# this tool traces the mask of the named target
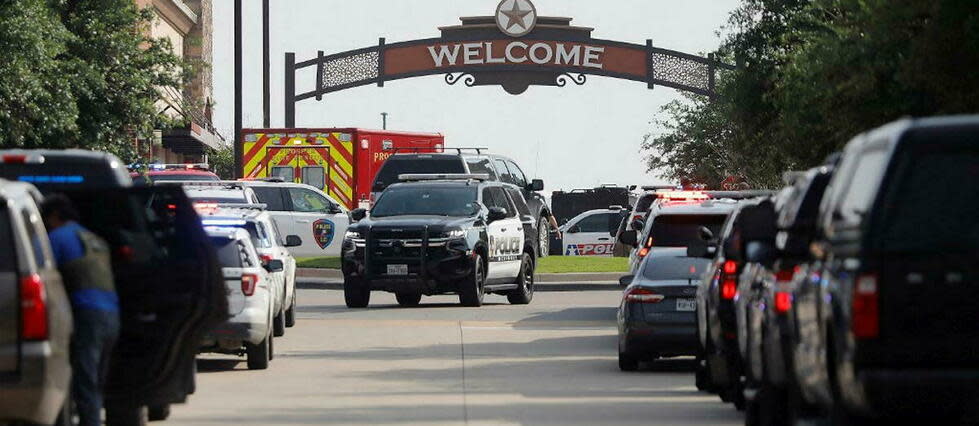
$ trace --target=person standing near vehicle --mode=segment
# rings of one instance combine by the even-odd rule
[[[40,207],[56,262],[70,296],[74,319],[74,330],[70,350],[71,363],[73,371],[72,392],[82,426],[97,426],[102,424],[101,413],[103,405],[102,388],[110,355],[119,333],[119,302],[115,290],[108,245],[100,238],[80,225],[78,212],[66,195],[55,194],[46,198]]]

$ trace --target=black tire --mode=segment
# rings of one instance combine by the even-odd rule
[[[148,422],[148,412],[147,407],[128,403],[129,402],[119,402],[106,405],[106,417],[105,422],[106,426],[145,426]]]
[[[639,361],[634,357],[623,352],[619,352],[618,356],[618,360],[619,370],[629,372],[637,371],[639,367]]]
[[[171,411],[171,407],[168,403],[163,405],[153,406],[148,407],[148,420],[152,422],[155,421],[164,421],[168,419],[170,415]]]
[[[345,302],[348,308],[365,308],[369,305],[370,297],[370,290],[362,280],[345,276],[344,283],[344,294]]]
[[[709,372],[707,371],[706,360],[697,359],[697,366],[695,372],[695,383],[698,390],[702,392],[712,392],[712,386],[710,382]]]
[[[286,325],[285,316],[285,309],[273,318],[273,336],[278,337],[284,336],[285,332]]]
[[[529,253],[524,253],[521,264],[520,275],[517,282],[518,288],[507,293],[507,298],[510,303],[516,305],[526,305],[533,301],[535,280],[535,266],[533,257]]]
[[[739,411],[744,411],[746,408],[746,401],[744,393],[745,389],[739,378],[735,378],[735,383],[729,391],[731,394],[730,398],[735,407]]]
[[[538,223],[538,257],[547,257],[550,253],[550,231],[549,233],[550,225],[547,216],[543,216],[543,211]]]
[[[247,365],[249,370],[264,370],[268,368],[271,357],[272,342],[273,336],[269,335],[262,341],[258,344],[245,343],[247,359]]]
[[[419,305],[422,295],[418,293],[396,293],[396,299],[400,306],[409,307],[414,307]]]
[[[485,276],[483,260],[481,254],[477,254],[473,260],[474,264],[470,276],[465,279],[460,283],[459,294],[460,302],[463,306],[470,307],[478,307],[482,306],[484,298],[484,288]]]
[[[296,323],[296,300],[297,298],[295,290],[294,291],[290,308],[286,311],[285,320],[285,326],[289,328],[294,327]]]

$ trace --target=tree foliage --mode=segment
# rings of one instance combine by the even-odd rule
[[[718,82],[719,97],[712,101],[697,97],[669,104],[660,112],[666,117],[657,120],[667,132],[646,137],[643,147],[650,152],[648,167],[671,179],[689,179],[713,185],[728,176],[740,176],[756,187],[777,187],[783,171],[816,166],[858,133],[905,116],[971,113],[979,112],[979,75],[974,71],[979,63],[979,3],[974,0],[745,0],[729,19],[729,33],[717,55],[738,65],[737,70],[721,75]]]
[[[0,48],[4,49],[5,59],[0,76],[0,147],[59,148],[75,147],[113,152],[128,161],[134,159],[133,140],[137,137],[149,137],[153,129],[173,125],[160,112],[161,91],[169,89],[181,90],[187,77],[183,61],[172,53],[168,40],[149,38],[149,30],[153,17],[153,11],[138,9],[132,0],[14,0],[0,3]]]

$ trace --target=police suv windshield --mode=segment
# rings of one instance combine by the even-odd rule
[[[371,217],[383,217],[413,215],[424,215],[462,217],[472,216],[479,211],[476,188],[468,186],[413,186],[409,187],[392,187],[385,191],[376,203],[371,212]]]

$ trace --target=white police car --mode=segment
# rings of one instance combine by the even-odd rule
[[[628,213],[619,206],[612,206],[607,209],[590,210],[580,214],[569,221],[560,228],[563,238],[562,244],[564,256],[613,256],[614,238],[623,217],[623,213]]]

